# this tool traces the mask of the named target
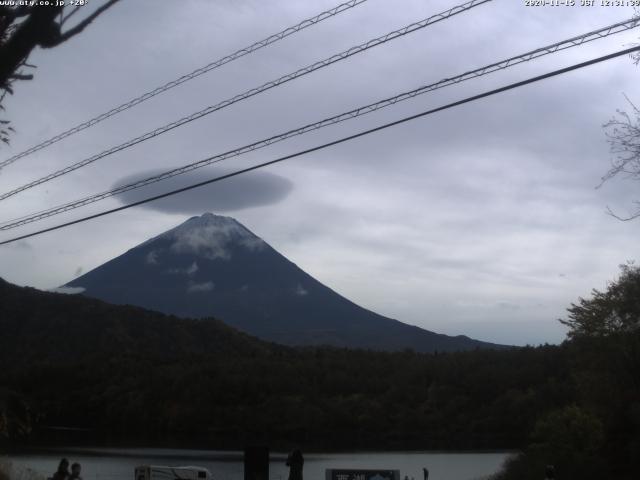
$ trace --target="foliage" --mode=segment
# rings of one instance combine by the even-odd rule
[[[577,305],[573,303],[568,310],[569,314],[567,320],[559,320],[569,328],[568,338],[577,338],[581,337],[594,338],[629,333],[640,330],[640,269],[632,264],[621,265],[621,273],[619,279],[608,284],[607,291],[603,292],[593,289],[591,299],[580,298]]]
[[[263,440],[274,446],[294,444],[328,448],[501,448],[524,445],[538,413],[558,409],[573,397],[565,347],[547,347],[437,354],[419,354],[408,351],[391,353],[323,348],[295,349],[262,342],[211,320],[189,320],[174,318],[132,307],[110,305],[78,296],[55,294],[20,288],[0,283],[0,384],[20,392],[40,415],[39,434],[50,424],[90,429],[95,434],[144,437],[148,441],[170,435],[202,440],[213,447],[241,447],[246,440]]]
[[[570,373],[575,389],[573,402],[558,410],[540,416],[533,429],[530,443],[524,452],[510,460],[497,480],[540,478],[546,464],[551,463],[556,465],[559,478],[578,478],[582,480],[608,478],[625,479],[637,478],[637,473],[640,469],[640,358],[640,269],[632,265],[622,265],[619,279],[610,283],[604,292],[594,290],[591,299],[581,299],[570,307],[568,318],[562,322],[570,328],[566,344]]]
[[[637,327],[640,275],[636,266],[626,264],[616,282],[571,306],[565,324],[570,328],[569,339],[562,345],[419,355],[410,351],[391,353],[330,348],[291,348],[263,342],[234,330],[213,319],[199,320],[180,319],[126,306],[115,306],[78,296],[53,294],[0,283],[0,386],[19,393],[38,415],[39,435],[50,425],[81,427],[98,434],[145,441],[176,435],[217,448],[237,448],[248,442],[267,443],[274,448],[298,445],[307,448],[390,448],[445,449],[522,448],[495,478],[501,480],[541,479],[547,464],[554,464],[559,478],[632,480],[640,469],[640,333]]]
[[[570,405],[548,414],[537,421],[532,434],[532,443],[529,447],[535,458],[543,459],[545,464],[553,464],[561,474],[563,478],[587,478],[591,477],[600,478],[604,472],[600,454],[604,441],[604,432],[601,420],[592,413],[576,405]]]
[[[35,68],[27,63],[28,58],[35,47],[48,48],[56,47],[82,32],[89,25],[100,15],[120,0],[107,0],[90,14],[83,17],[75,15],[82,10],[86,11],[87,7],[83,4],[72,6],[63,2],[42,2],[48,5],[34,5],[39,2],[3,2],[0,6],[0,110],[4,110],[2,103],[7,94],[14,94],[14,81],[29,80],[33,79],[33,74],[24,72],[23,68]],[[13,129],[9,125],[9,121],[2,119],[0,123],[0,142],[9,143],[9,136]],[[71,28],[63,28],[72,17],[76,22]]]
[[[601,447],[603,443],[603,431],[602,422],[592,414],[575,405],[570,405],[549,413],[537,421],[534,427],[532,435],[532,447],[538,450],[547,452],[559,459],[577,455],[585,458],[594,455]]]
[[[30,408],[22,398],[14,392],[4,390],[0,388],[0,439],[7,439],[26,436],[31,433],[32,423],[32,418]]]

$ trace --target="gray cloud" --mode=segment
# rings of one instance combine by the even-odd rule
[[[163,199],[145,204],[144,208],[166,213],[197,214],[209,211],[218,213],[236,211],[256,207],[271,205],[282,201],[289,195],[293,188],[293,183],[284,177],[266,171],[258,171],[231,178],[185,192]],[[231,172],[231,170],[217,170],[213,171],[209,170],[197,170],[154,184],[118,195],[118,200],[123,203],[130,203],[165,192],[207,180]],[[122,178],[114,184],[114,188],[129,184],[145,178],[159,174],[161,170],[150,170]]]
[[[51,289],[48,290],[49,292],[65,294],[79,294],[85,291],[85,287],[59,287]]]
[[[182,275],[186,275],[190,276],[195,274],[199,269],[197,262],[194,261],[189,267],[183,268],[177,268],[169,269],[166,273],[173,274]]]
[[[78,264],[91,269],[145,240],[205,211],[228,212],[292,261],[346,297],[384,315],[439,332],[510,343],[560,342],[565,332],[555,319],[564,316],[568,304],[615,277],[618,263],[638,257],[637,222],[620,223],[605,214],[606,205],[623,215],[639,195],[637,182],[616,179],[594,190],[609,167],[610,156],[601,126],[619,108],[627,108],[622,92],[638,103],[638,70],[626,57],[479,101],[278,165],[267,171],[231,179],[147,206],[142,216],[138,208],[29,240],[32,248],[0,247],[0,275],[10,281],[44,288],[68,282]],[[527,8],[523,2],[494,2],[239,103],[0,204],[0,218],[10,219],[108,189],[112,186],[212,155],[438,80],[630,17],[633,11],[623,8]],[[56,49],[36,51],[30,62],[38,65],[35,80],[17,85],[16,94],[7,100],[7,113],[18,130],[7,152],[15,153],[156,86],[336,4],[336,0],[260,2],[256,0],[163,2],[140,0],[121,4],[75,40]],[[369,3],[201,77],[47,149],[4,170],[0,180],[4,189],[33,180],[37,172],[47,173],[373,37],[451,7],[449,0],[399,0]],[[639,38],[635,30],[410,100],[364,117],[277,144],[222,165],[245,165],[297,151],[484,91],[617,50]],[[120,197],[123,203],[216,176],[211,167]],[[162,251],[141,260],[162,272]],[[184,247],[197,247],[200,239],[191,239]]]
[[[28,242],[26,240],[22,240],[8,245],[7,248],[10,248],[16,250],[28,251],[32,251],[33,249],[32,245]]]

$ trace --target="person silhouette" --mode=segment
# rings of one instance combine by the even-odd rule
[[[53,475],[52,480],[68,480],[70,476],[69,469],[69,462],[67,458],[62,458],[59,463],[57,470]]]
[[[303,480],[303,467],[304,461],[302,453],[299,449],[294,449],[289,455],[286,462],[286,465],[289,466],[289,475],[288,480]]]
[[[552,465],[547,465],[545,469],[545,480],[554,480],[555,478],[555,467]]]
[[[424,480],[428,480],[429,476],[429,472],[427,468],[425,468],[427,467],[423,468],[423,474]]]
[[[81,469],[81,465],[77,462],[72,464],[71,469],[71,474],[68,478],[68,480],[83,480],[81,476],[80,477]]]

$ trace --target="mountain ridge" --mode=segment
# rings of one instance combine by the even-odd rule
[[[207,213],[187,219],[181,224],[142,243],[63,286],[110,303],[134,305],[172,315],[197,318],[215,317],[236,328],[262,339],[288,345],[328,345],[336,347],[387,350],[411,349],[423,352],[464,350],[479,348],[502,348],[498,345],[477,341],[465,336],[453,337],[432,332],[385,317],[357,305],[309,275],[236,220],[232,218]]]

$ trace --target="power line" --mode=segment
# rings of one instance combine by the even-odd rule
[[[85,217],[0,242],[0,246],[73,225],[121,211],[213,183],[266,167],[281,162],[343,143],[401,124],[432,114],[465,104],[563,74],[625,55],[640,51],[640,45],[593,59],[588,61],[576,64],[541,75],[517,82],[432,109],[391,122],[348,136],[301,151],[265,162],[227,174],[171,191]]]
[[[40,220],[154,183],[200,168],[254,151],[284,140],[364,115],[429,92],[517,65],[547,55],[633,28],[640,24],[640,18],[633,18],[628,20],[614,24],[546,46],[469,71],[457,76],[445,78],[437,82],[336,115],[220,154],[216,155],[122,186],[61,205],[1,223],[0,230],[7,230]]]
[[[451,8],[445,11],[368,41],[327,58],[285,75],[211,106],[139,136],[124,143],[92,156],[0,195],[0,200],[4,200],[21,192],[52,180],[95,162],[110,155],[165,133],[169,131],[268,90],[365,51],[454,16],[493,0],[471,0],[463,4]]]
[[[97,124],[109,118],[133,107],[147,100],[208,72],[286,38],[287,37],[359,5],[369,0],[350,0],[290,27],[221,58],[167,83],[130,100],[110,110],[50,138],[1,162],[0,169],[9,165],[33,153],[56,143],[63,139]]]

